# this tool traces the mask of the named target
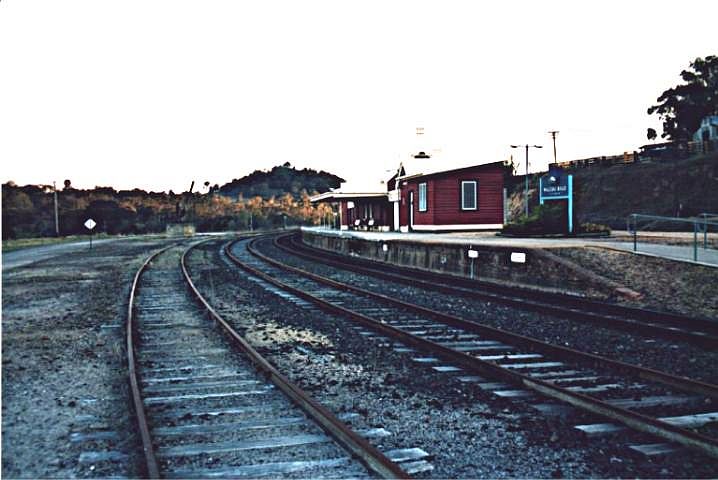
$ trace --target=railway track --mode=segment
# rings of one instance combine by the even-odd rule
[[[204,478],[217,477],[359,477],[404,478],[409,477],[398,463],[407,460],[406,452],[397,451],[381,453],[366,440],[375,434],[371,430],[354,432],[342,420],[351,422],[350,413],[340,420],[285,378],[250,346],[202,297],[191,279],[185,260],[190,247],[175,245],[151,255],[136,274],[130,291],[127,321],[127,347],[131,389],[146,465],[146,477]]]
[[[465,320],[457,317],[341,283],[284,264],[259,252],[254,244],[260,239],[239,241],[224,249],[229,257],[241,267],[264,280],[300,298],[311,301],[328,311],[347,316],[370,331],[358,332],[366,337],[393,342],[397,350],[416,355],[418,351],[432,356],[414,359],[432,365],[436,370],[459,376],[461,381],[470,382],[503,398],[516,398],[537,403],[536,408],[543,411],[556,410],[567,404],[607,419],[608,423],[595,423],[576,426],[588,435],[607,435],[629,431],[643,432],[630,447],[647,455],[668,453],[686,446],[718,459],[718,443],[714,426],[718,416],[715,405],[718,395],[718,386],[620,362],[540,341]],[[545,403],[547,396],[553,402]]]
[[[709,349],[718,348],[718,320],[707,319],[612,304],[559,293],[541,292],[494,284],[489,282],[455,277],[351,257],[311,247],[303,243],[299,234],[275,236],[275,245],[291,254],[338,268],[421,288],[500,303],[523,309],[596,324],[600,326],[620,329],[635,334],[685,341]]]

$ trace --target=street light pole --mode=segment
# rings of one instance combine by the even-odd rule
[[[530,147],[537,148],[543,148],[539,145],[529,145],[524,145],[525,149],[525,161],[526,165],[525,180],[525,214],[527,218],[529,214],[528,197],[528,184],[529,186],[528,177],[528,152]],[[520,148],[522,145],[511,145],[511,148]]]

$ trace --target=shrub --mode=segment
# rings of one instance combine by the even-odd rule
[[[611,232],[611,227],[602,224],[590,223],[582,223],[579,227],[579,233],[610,234]]]
[[[512,235],[543,235],[568,234],[568,223],[567,210],[563,204],[559,202],[553,202],[549,204],[540,205],[535,208],[528,217],[522,216],[514,222],[508,224],[504,227],[503,232]],[[604,225],[591,223],[586,223],[578,225],[575,234],[587,233],[592,234],[610,234],[611,231],[609,227]],[[574,218],[574,225],[577,225],[577,223]]]
[[[567,214],[562,204],[546,204],[540,205],[533,209],[529,216],[523,216],[514,222],[507,224],[504,228],[505,233],[517,235],[566,234],[568,229],[567,223]]]

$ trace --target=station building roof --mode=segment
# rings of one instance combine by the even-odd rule
[[[427,155],[417,158],[418,162],[402,162],[396,171],[404,173],[397,177],[392,177],[388,187],[386,181],[356,182],[343,182],[340,187],[310,198],[311,202],[347,200],[362,198],[387,197],[388,191],[394,187],[393,178],[401,181],[419,178],[427,178],[445,175],[456,174],[478,168],[488,168],[503,167],[504,163],[500,161],[482,164],[471,164],[449,170],[436,168],[441,163]]]
[[[398,177],[401,180],[405,180],[417,178],[423,178],[456,174],[466,171],[473,170],[479,168],[487,168],[504,167],[505,165],[503,161],[497,161],[499,162],[494,162],[482,164],[472,164],[447,170],[429,169],[423,172],[409,172],[405,175]]]
[[[358,182],[354,181],[352,182],[343,182],[340,187],[310,198],[310,202],[333,201],[347,199],[347,200],[360,198],[387,197],[386,184],[382,181]]]

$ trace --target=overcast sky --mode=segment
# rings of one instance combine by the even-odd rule
[[[73,186],[187,190],[191,181],[220,183],[288,161],[296,166],[323,169],[352,180],[380,177],[416,148],[415,127],[425,127],[424,147],[441,151],[440,168],[503,160],[513,153],[523,162],[523,151],[510,151],[511,143],[540,143],[546,148],[529,153],[535,169],[544,168],[552,155],[549,130],[559,130],[557,144],[559,160],[620,153],[646,144],[645,129],[660,123],[645,113],[662,91],[679,83],[679,73],[695,58],[718,53],[718,1],[503,1],[499,2],[459,1],[286,1],[63,1],[7,0],[0,2],[0,155],[3,181],[12,180],[20,184],[72,180]]]

